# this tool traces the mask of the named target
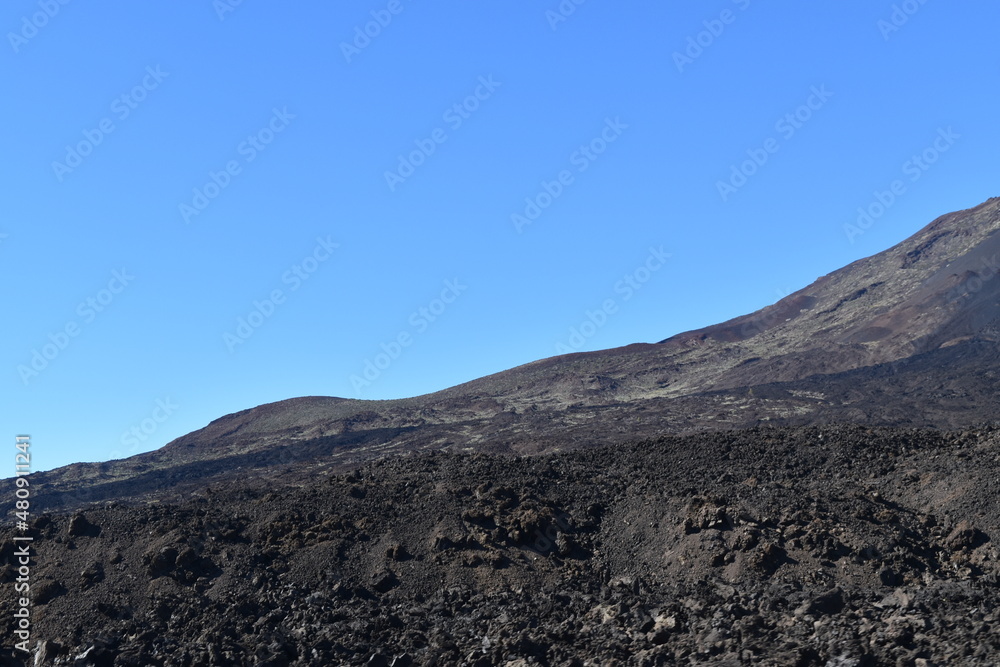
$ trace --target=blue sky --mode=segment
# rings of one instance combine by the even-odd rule
[[[905,2],[773,3],[751,0],[680,3],[540,2],[299,2],[291,6],[226,0],[135,4],[13,0],[0,9],[0,70],[6,89],[0,171],[6,194],[0,233],[6,325],[3,329],[0,432],[32,434],[35,470],[150,451],[227,413],[294,396],[324,395],[379,399],[418,395],[569,350],[594,350],[656,340],[757,309],[841,266],[901,241],[938,215],[977,204],[997,193],[997,5]],[[857,227],[859,206],[872,216]]]

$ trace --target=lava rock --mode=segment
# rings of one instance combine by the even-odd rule
[[[101,532],[100,528],[92,523],[81,513],[76,513],[70,519],[67,529],[68,536],[73,537],[81,536],[98,537]]]
[[[954,551],[966,549],[972,549],[986,542],[986,536],[968,521],[961,521],[951,532],[944,541],[946,547]]]

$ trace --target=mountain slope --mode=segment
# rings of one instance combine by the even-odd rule
[[[1000,376],[1000,281],[993,280],[1000,265],[1000,197],[973,208],[941,216],[906,240],[885,251],[846,266],[760,311],[662,341],[544,359],[424,396],[383,402],[306,396],[227,415],[157,451],[110,463],[76,465],[37,475],[53,489],[46,502],[67,507],[102,499],[162,496],[165,490],[183,494],[208,482],[241,475],[293,482],[325,470],[345,470],[366,460],[431,449],[540,453],[674,433],[752,426],[759,423],[798,424],[841,421],[954,428],[1000,418],[991,398]]]

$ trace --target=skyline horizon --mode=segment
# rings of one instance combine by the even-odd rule
[[[644,2],[630,8],[557,2],[534,8],[374,0],[362,6],[334,6],[310,0],[292,10],[228,2],[167,6],[102,7],[20,0],[0,11],[9,47],[0,67],[18,96],[6,113],[4,180],[15,195],[0,230],[0,251],[9,268],[4,285],[17,324],[5,330],[4,429],[33,433],[36,470],[148,452],[225,414],[295,396],[317,395],[376,400],[422,395],[555,355],[649,343],[756,311],[828,273],[905,239],[937,215],[977,205],[997,182],[988,84],[999,72],[988,27],[1000,9],[850,2],[828,7],[721,0],[695,7]]]
[[[560,353],[527,361],[512,367],[501,369],[487,375],[475,377],[457,384],[438,388],[421,394],[370,399],[331,395],[293,395],[238,409],[232,412],[219,415],[190,432],[181,434],[153,449],[117,459],[113,458],[99,461],[74,461],[67,465],[78,463],[95,463],[118,460],[156,451],[181,438],[208,426],[214,422],[246,412],[250,412],[262,407],[304,399],[334,399],[340,401],[376,402],[389,402],[420,398],[442,392],[464,384],[502,374],[537,362],[575,354],[583,354],[614,350],[635,345],[659,345],[673,338],[699,329],[674,332],[660,341],[649,343],[638,341],[611,348],[599,348],[591,350]],[[904,239],[870,255],[866,255],[817,278],[813,281],[786,294],[777,296],[774,301],[755,311],[735,314],[730,318],[711,323],[709,327],[748,315],[775,304],[796,293],[807,289],[817,281],[831,274],[847,269],[851,264],[886,252],[903,243],[921,230],[948,215],[977,209],[995,200],[1000,199],[1000,195],[992,195],[978,204],[937,215]],[[122,434],[122,443],[137,446],[145,442],[157,430],[158,425],[166,421],[180,406],[171,402],[171,397],[155,399],[155,407],[149,417]],[[23,433],[15,436],[19,440],[33,436]],[[319,246],[323,245],[322,239],[317,239]],[[157,412],[161,412],[165,416],[157,417]],[[150,428],[146,428],[145,423],[151,423]]]

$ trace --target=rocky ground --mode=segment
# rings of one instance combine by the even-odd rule
[[[957,432],[841,426],[717,432],[534,457],[429,453],[388,459],[286,488],[257,479],[208,487],[180,502],[103,503],[73,512],[34,516],[32,643],[40,664],[51,665],[579,665],[993,665],[1000,655],[1000,547],[1000,430],[989,427]],[[0,599],[6,610],[14,608],[14,566],[0,571]],[[12,528],[2,530],[3,564],[13,561]],[[34,664],[13,649],[7,639],[3,658],[10,664]],[[0,626],[4,638],[14,637],[14,618],[4,613]]]

